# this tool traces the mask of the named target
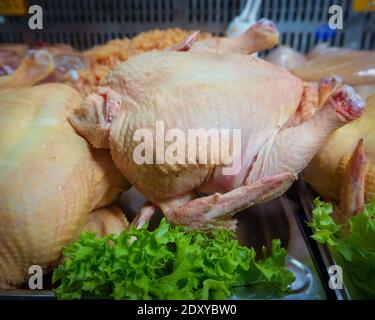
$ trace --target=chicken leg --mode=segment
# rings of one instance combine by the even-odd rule
[[[363,139],[360,139],[348,163],[344,173],[340,195],[340,210],[339,214],[335,215],[340,224],[345,224],[347,230],[347,221],[353,216],[359,213],[363,210],[365,199],[365,175],[366,159]]]
[[[86,224],[83,230],[96,233],[98,237],[102,237],[109,234],[113,234],[117,235],[129,226],[129,224],[123,212],[119,207],[115,205],[111,205],[94,211],[90,213]]]
[[[22,61],[19,67],[15,70],[13,74],[0,77],[0,90],[7,89],[29,86],[37,84],[41,80],[45,78],[51,74],[55,68],[53,60],[50,54],[45,50],[38,50],[34,51],[31,51]]]
[[[328,104],[322,108],[311,118],[298,126],[282,128],[275,139],[267,142],[273,146],[269,149],[265,145],[257,159],[267,159],[264,164],[260,161],[256,161],[250,176],[251,181],[255,181],[262,177],[275,175],[284,172],[301,172],[305,166],[309,163],[316,152],[324,142],[327,136],[339,127],[350,121],[357,119],[363,114],[365,107],[365,102],[360,97],[356,95],[352,87],[345,85],[340,89],[333,93],[328,99]],[[302,135],[305,139],[299,139]]]
[[[209,196],[199,198],[189,201],[182,205],[176,207],[172,207],[170,202],[159,204],[168,220],[175,224],[187,226],[194,229],[204,229],[212,227],[224,226],[225,228],[234,229],[236,221],[230,218],[237,212],[256,204],[263,203],[280,195],[287,190],[296,178],[290,173],[284,173],[276,176],[266,177],[253,183],[242,186],[224,194],[217,193]],[[177,200],[173,200],[174,205]]]
[[[194,52],[203,52],[210,51],[218,53],[231,52],[250,54],[260,51],[272,48],[278,44],[278,32],[274,23],[267,19],[261,19],[250,27],[245,33],[238,37],[234,38],[225,38],[219,37],[211,38],[203,41],[195,42],[198,38],[199,32],[195,32],[180,44],[173,47],[169,50],[176,51],[186,51],[190,50]]]
[[[314,116],[317,111],[326,104],[327,101],[334,91],[335,91],[341,86],[342,82],[340,78],[336,77],[329,77],[321,79],[321,80],[318,86],[314,83],[304,83],[304,90],[301,102],[295,114],[283,128],[297,126],[301,124],[309,119]]]

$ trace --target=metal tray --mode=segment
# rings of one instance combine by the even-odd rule
[[[241,244],[254,247],[259,255],[263,246],[270,248],[272,239],[281,239],[283,246],[288,248],[287,267],[297,276],[292,288],[293,294],[282,297],[273,296],[265,292],[253,292],[245,288],[235,289],[232,299],[281,299],[285,300],[318,299],[333,299],[337,297],[331,293],[327,285],[327,280],[322,276],[316,254],[311,247],[299,217],[303,214],[303,209],[293,187],[286,195],[262,205],[252,207],[238,214],[238,238]],[[51,282],[50,275],[46,275],[44,283],[47,290],[28,290],[26,287],[18,290],[0,291],[0,299],[55,299],[51,290]],[[120,202],[130,221],[138,211],[140,206],[145,200],[136,190],[132,189],[121,196]],[[157,213],[150,222],[150,228],[154,228],[160,222],[161,213]]]

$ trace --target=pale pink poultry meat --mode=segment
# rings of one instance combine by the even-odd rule
[[[96,91],[88,96],[70,120],[76,130],[96,148],[110,148],[113,159],[119,169],[128,180],[150,200],[136,219],[136,224],[143,224],[157,207],[161,208],[167,219],[173,223],[195,228],[207,228],[220,226],[235,228],[233,214],[254,204],[265,202],[282,194],[292,183],[298,174],[309,162],[330,133],[342,125],[359,117],[364,112],[364,104],[351,87],[339,85],[334,79],[323,81],[320,86],[305,83],[285,69],[244,53],[251,53],[277,45],[277,30],[271,22],[262,20],[251,27],[249,31],[238,39],[217,39],[194,43],[195,35],[168,51],[157,51],[141,54],[128,60],[109,73]],[[236,153],[233,140],[231,146],[233,163],[240,163],[237,173],[228,174],[224,171],[230,167],[222,158],[219,164],[189,164],[187,159],[199,157],[201,150],[194,154],[182,153],[175,164],[165,163],[139,164],[134,160],[134,153],[139,144],[133,137],[137,130],[146,128],[152,132],[153,139],[149,144],[153,145],[157,131],[156,121],[163,121],[166,130],[176,128],[187,134],[189,129],[241,129],[241,150]],[[210,143],[204,151],[210,153]],[[197,192],[207,194],[197,198]],[[181,143],[186,141],[178,140],[177,147]]]

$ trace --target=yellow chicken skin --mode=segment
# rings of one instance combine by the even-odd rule
[[[354,121],[335,131],[326,141],[304,172],[304,177],[313,187],[318,193],[328,200],[332,200],[339,205],[341,210],[345,210],[355,199],[352,195],[353,201],[347,198],[362,184],[358,181],[363,175],[364,191],[364,202],[370,202],[375,196],[375,133],[374,129],[375,113],[375,93],[366,100],[367,107],[366,111],[362,117]],[[351,171],[353,177],[359,177],[356,179],[347,179],[349,165],[354,156],[357,160],[352,167]],[[358,204],[353,203],[354,208],[358,206]],[[364,152],[360,151],[364,148]]]
[[[84,139],[77,134],[66,118],[80,105],[81,99],[79,93],[65,84],[46,84],[40,86],[11,90],[0,94],[0,276],[0,288],[10,288],[21,285],[28,276],[28,270],[31,265],[40,265],[45,273],[58,262],[64,246],[75,240],[86,224],[90,211],[110,204],[118,194],[129,186],[115,167],[108,152],[104,150],[92,150]]]

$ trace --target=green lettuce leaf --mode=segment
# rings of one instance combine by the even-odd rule
[[[309,224],[312,228],[314,232],[313,238],[320,243],[328,245],[336,256],[337,254],[345,264],[344,273],[344,279],[346,278],[353,283],[360,292],[363,298],[375,298],[375,199],[365,207],[363,212],[349,219],[349,235],[345,238],[342,231],[343,226],[335,223],[332,217],[332,208],[331,204],[323,202],[317,198],[314,202],[315,207],[313,211],[313,215],[312,220]]]
[[[53,273],[54,292],[59,299],[77,299],[85,297],[92,297],[116,299],[225,299],[230,296],[232,288],[240,286],[255,286],[278,294],[289,293],[289,288],[294,279],[293,274],[285,268],[286,251],[278,240],[273,241],[271,254],[257,261],[255,250],[239,245],[234,233],[226,230],[215,230],[208,232],[187,232],[181,227],[171,227],[164,218],[155,231],[149,231],[146,225],[139,229],[131,228],[117,236],[110,235],[99,239],[94,233],[83,232],[76,242],[65,248],[64,252],[65,260]]]

